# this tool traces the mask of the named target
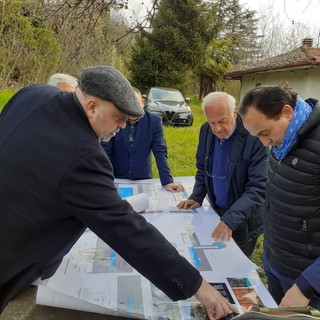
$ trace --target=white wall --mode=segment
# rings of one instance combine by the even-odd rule
[[[242,79],[241,91],[240,96],[240,102],[245,94],[249,89],[256,87],[259,82],[262,86],[279,85],[285,82],[288,82],[290,87],[296,92],[304,99],[312,97],[320,100],[320,65],[315,67],[306,69],[298,69],[287,71],[268,72],[257,74],[252,74],[244,75]]]

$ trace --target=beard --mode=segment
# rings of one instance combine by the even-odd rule
[[[100,137],[100,141],[102,141],[106,142],[110,141],[111,138],[115,136],[115,133],[112,133],[108,134],[104,136],[101,138]]]
[[[117,132],[119,132],[120,129],[116,129],[118,130],[111,132],[107,134],[101,138],[100,137],[100,141],[102,141],[106,142],[111,141],[109,140],[115,136]]]

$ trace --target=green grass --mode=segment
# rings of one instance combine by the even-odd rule
[[[198,143],[200,126],[205,120],[199,99],[193,98],[190,102],[194,117],[194,124],[190,127],[176,127],[164,126],[164,131],[165,137],[168,147],[168,160],[172,175],[175,176],[194,176],[196,172],[195,161],[196,163],[195,156]],[[259,239],[257,246],[252,259],[260,268],[258,272],[263,282],[266,283],[265,277],[261,263],[261,259],[263,240],[262,235]],[[4,92],[0,92],[0,111],[15,92],[10,91],[6,91]],[[154,162],[154,157],[153,160],[153,173],[154,177],[159,177],[157,167]]]
[[[195,156],[198,143],[199,133],[200,127],[202,123],[204,123],[205,119],[203,115],[199,100],[193,99],[190,102],[194,117],[194,124],[190,127],[178,127],[164,126],[164,132],[168,147],[168,160],[170,168],[172,172],[173,176],[194,176],[196,172],[195,161]],[[154,164],[152,168],[157,168]]]
[[[254,252],[252,257],[252,261],[260,268],[257,271],[263,283],[267,286],[267,280],[263,267],[261,257],[262,257],[263,249],[263,235],[261,235],[258,239],[258,241]]]
[[[1,111],[4,106],[9,100],[15,92],[13,91],[2,91],[4,92],[0,92],[0,113]]]

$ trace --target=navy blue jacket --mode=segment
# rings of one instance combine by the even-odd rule
[[[135,180],[148,179],[152,178],[152,153],[153,153],[156,161],[161,183],[164,186],[173,182],[173,180],[167,160],[167,147],[163,131],[161,117],[145,110],[145,114],[136,125],[136,131],[132,149],[130,152],[129,137],[130,124],[129,124],[119,132],[108,142],[103,142],[101,143],[113,166],[114,174],[116,178]]]
[[[227,175],[229,204],[229,209],[225,211],[221,218],[233,231],[233,238],[240,247],[260,235],[263,230],[262,226],[261,207],[265,200],[265,192],[267,177],[267,162],[268,152],[259,139],[250,135],[243,125],[239,114],[237,117],[237,126],[229,160],[229,167]],[[196,181],[192,193],[189,198],[195,200],[201,205],[207,194],[211,206],[215,209],[215,198],[213,190],[212,179],[207,173],[211,171],[213,152],[215,137],[208,123],[204,123],[200,130],[199,142],[196,156],[197,162],[197,166]]]
[[[88,227],[136,269],[174,300],[184,299],[194,294],[200,287],[202,278],[197,270],[188,263],[157,229],[148,223],[142,216],[135,213],[127,201],[121,199],[114,185],[112,167],[93,130],[77,98],[73,93],[65,94],[53,86],[47,85],[34,85],[18,91],[8,103],[0,114],[0,189],[0,313],[7,303],[22,289],[40,277],[44,279],[49,277],[55,272],[63,257],[70,249],[84,231]]]

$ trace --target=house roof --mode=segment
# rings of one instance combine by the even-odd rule
[[[320,48],[314,48],[307,45],[302,45],[302,46],[289,52],[284,53],[273,57],[253,62],[247,65],[237,67],[238,68],[228,72],[224,75],[226,79],[241,79],[244,74],[246,74],[276,70],[296,68],[316,66],[314,65],[320,65]]]

